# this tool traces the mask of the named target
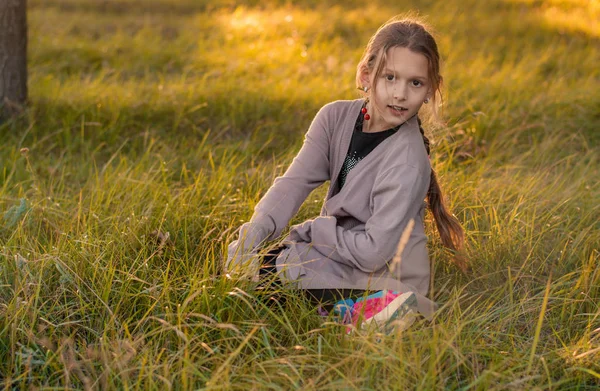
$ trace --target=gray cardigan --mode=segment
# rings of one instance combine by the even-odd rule
[[[325,105],[315,117],[306,135],[303,146],[284,175],[278,178],[257,205],[250,221],[241,227],[240,236],[253,234],[253,243],[278,238],[311,191],[329,179],[329,189],[319,217],[292,227],[289,234],[283,242],[287,246],[278,257],[276,263],[282,279],[296,283],[300,289],[319,289],[323,288],[413,291],[417,294],[420,311],[428,316],[435,305],[423,296],[428,292],[430,272],[423,221],[425,205],[424,200],[429,186],[431,167],[415,115],[404,123],[396,133],[385,140],[351,170],[341,191],[337,187],[339,173],[348,150],[356,118],[364,101],[360,99],[351,101],[338,101]],[[388,263],[392,260],[402,233],[411,218],[416,222],[403,253],[401,263],[392,273]]]

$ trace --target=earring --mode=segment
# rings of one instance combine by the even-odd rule
[[[365,107],[362,107],[361,112],[363,115],[364,120],[370,120],[370,116],[367,112],[366,104],[365,103]]]
[[[425,104],[429,103],[429,98],[426,98],[424,101]]]
[[[368,92],[369,87],[368,86],[364,86],[363,89],[363,90],[365,93]]]

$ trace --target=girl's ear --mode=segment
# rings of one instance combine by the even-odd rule
[[[368,71],[364,68],[361,72],[360,80],[361,80],[362,87],[368,86],[369,88],[373,87],[371,85],[370,75]]]
[[[433,98],[434,94],[434,93],[431,89],[429,90],[428,91],[426,97],[427,99],[431,100]]]

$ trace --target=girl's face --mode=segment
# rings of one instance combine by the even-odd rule
[[[428,61],[425,56],[403,47],[391,47],[387,53],[387,60],[380,75],[374,81],[372,74],[363,73],[363,84],[371,88],[375,85],[375,91],[371,93],[368,111],[371,117],[368,126],[368,132],[374,132],[392,128],[403,123],[416,114],[426,98],[431,96],[431,81],[428,75]]]

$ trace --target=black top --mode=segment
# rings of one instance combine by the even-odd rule
[[[348,173],[355,167],[357,163],[365,157],[379,145],[383,140],[397,132],[401,125],[395,127],[387,130],[371,133],[366,133],[362,131],[364,116],[361,110],[358,116],[355,125],[349,149],[338,177],[338,186],[340,190],[343,187]]]

